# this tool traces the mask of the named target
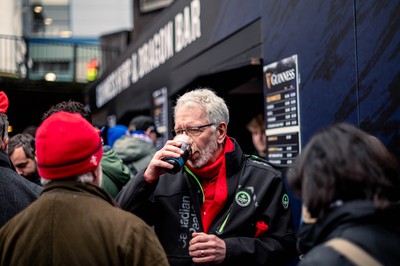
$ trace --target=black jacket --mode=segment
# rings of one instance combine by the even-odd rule
[[[306,252],[299,264],[303,266],[314,265],[339,266],[355,266],[351,262],[331,248],[324,245],[325,242],[335,237],[342,237],[352,242],[357,245],[385,266],[395,265],[399,265],[400,259],[400,204],[396,203],[388,209],[384,211],[377,211],[370,201],[355,201],[346,203],[342,206],[334,209],[322,220],[310,225],[302,224],[299,234],[299,246]]]
[[[274,168],[263,159],[249,157],[244,155],[234,139],[235,150],[227,153],[226,158],[228,197],[223,210],[219,213],[210,227],[209,232],[216,235],[225,241],[227,249],[225,265],[281,265],[292,258],[295,252],[295,241],[288,198],[282,182],[281,173]],[[171,265],[194,265],[188,253],[188,244],[191,238],[192,232],[203,232],[200,213],[204,195],[199,180],[186,168],[175,175],[167,174],[160,176],[157,182],[149,183],[144,180],[143,170],[117,195],[117,200],[123,208],[138,215],[153,226],[166,252]],[[255,223],[262,220],[270,226],[263,236],[255,238],[256,229]]]
[[[37,185],[33,183],[21,176],[15,171],[13,166],[8,155],[4,151],[0,150],[0,228],[9,220],[39,197],[42,187]]]

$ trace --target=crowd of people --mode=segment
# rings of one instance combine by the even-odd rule
[[[312,137],[296,159],[294,165],[285,171],[268,162],[264,118],[262,114],[255,116],[246,126],[252,136],[254,152],[247,155],[233,136],[227,135],[230,118],[227,103],[210,88],[199,88],[187,92],[177,98],[173,111],[173,137],[157,150],[155,144],[160,134],[151,116],[135,116],[129,124],[98,128],[93,125],[90,111],[81,103],[74,101],[65,101],[51,107],[43,114],[41,123],[34,133],[23,132],[9,137],[7,110],[9,102],[4,92],[0,92],[0,212],[0,265],[199,265],[396,265],[400,255],[400,170],[397,160],[377,138],[350,124],[338,123],[323,128]],[[293,192],[301,200],[302,208],[301,219],[296,219],[289,194]],[[170,160],[179,162],[182,167],[175,172]]]

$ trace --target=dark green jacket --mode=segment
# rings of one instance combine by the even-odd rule
[[[0,265],[83,265],[87,266],[112,265],[168,265],[165,254],[158,240],[151,227],[147,226],[141,219],[115,206],[115,201],[103,190],[93,185],[64,180],[52,182],[45,186],[41,196],[31,205],[8,222],[5,226],[0,229]]]
[[[103,155],[101,160],[101,164],[102,168],[103,178],[101,187],[108,192],[111,196],[115,198],[124,185],[130,180],[132,175],[129,169],[117,155],[111,147],[106,145],[107,146],[103,146]]]

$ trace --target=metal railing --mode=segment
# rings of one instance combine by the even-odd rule
[[[40,80],[46,79],[60,81],[86,83],[101,75],[102,70],[120,54],[119,48],[113,47],[106,47],[98,44],[86,43],[81,43],[69,41],[45,39],[30,39],[16,36],[0,35],[0,76],[19,78],[19,79]]]

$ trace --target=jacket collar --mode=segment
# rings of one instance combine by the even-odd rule
[[[226,161],[226,165],[227,177],[233,176],[235,174],[241,169],[241,166],[245,159],[243,152],[238,143],[234,138],[230,138],[233,142],[234,143],[234,147],[233,151],[225,153]]]
[[[67,179],[63,180],[56,180],[52,181],[45,186],[41,194],[47,194],[54,193],[60,190],[66,190],[75,192],[80,193],[88,193],[101,198],[116,207],[119,207],[118,203],[114,199],[114,198],[101,188],[91,184],[79,182],[71,179]]]
[[[3,167],[11,169],[15,171],[15,169],[11,161],[9,156],[2,150],[0,148],[0,167]]]
[[[361,220],[365,224],[375,223],[382,224],[395,224],[400,222],[398,215],[400,211],[400,203],[394,203],[387,208],[381,211],[377,210],[371,201],[365,200],[353,200],[355,201],[346,202],[341,206],[332,208],[330,212],[323,218],[312,224],[302,224],[298,233],[298,246],[301,252],[306,252],[315,245],[322,243],[332,236],[336,236],[335,234],[340,231],[340,227],[354,223],[358,224]]]

